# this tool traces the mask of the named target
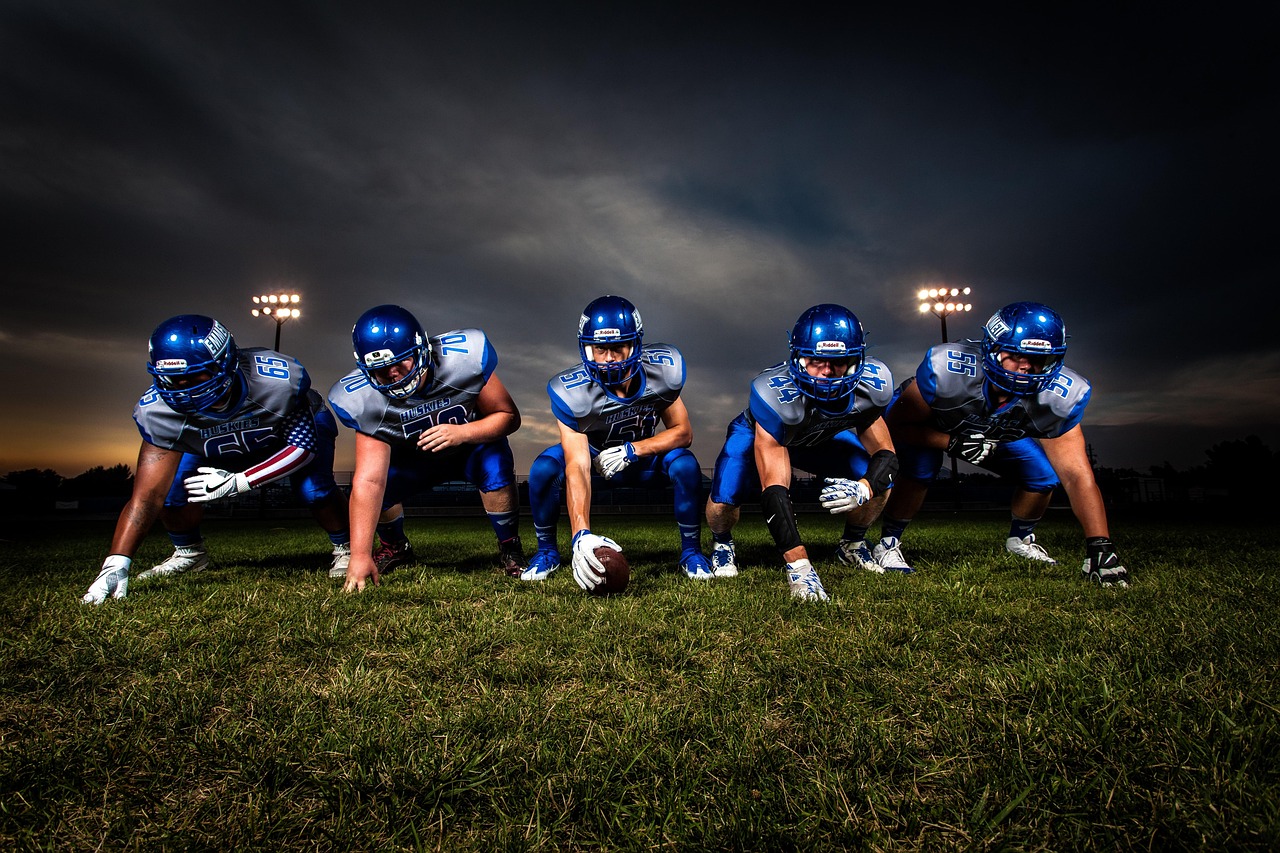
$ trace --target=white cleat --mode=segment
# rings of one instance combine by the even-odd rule
[[[855,540],[841,539],[837,545],[836,556],[838,561],[845,565],[860,568],[877,573],[883,573],[886,569],[878,563],[864,540]]]
[[[141,580],[203,570],[209,565],[209,558],[203,542],[196,545],[176,547],[174,552],[168,559],[152,568],[137,575],[136,579]]]
[[[724,578],[737,576],[739,572],[736,562],[735,550],[732,543],[714,543],[711,561],[713,572],[716,577]]]
[[[1056,560],[1048,555],[1043,547],[1036,543],[1034,532],[1023,538],[1009,537],[1006,541],[1006,549],[1011,553],[1035,561],[1051,564],[1057,564]]]
[[[877,564],[885,571],[894,571],[906,574],[912,573],[914,569],[905,561],[900,548],[900,540],[895,537],[888,537],[883,539],[874,547],[873,556]]]
[[[345,578],[351,555],[351,551],[349,543],[335,544],[332,553],[333,558],[331,566],[328,572],[329,578]]]

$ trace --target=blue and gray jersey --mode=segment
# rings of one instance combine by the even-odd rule
[[[790,376],[787,363],[780,363],[762,371],[751,383],[749,407],[743,414],[753,426],[758,424],[781,445],[789,447],[811,447],[825,442],[838,433],[846,430],[861,431],[880,417],[892,398],[893,382],[889,369],[878,359],[867,357],[864,361],[863,373],[855,389],[852,402],[846,412],[836,414],[825,411],[812,399],[799,390]]]
[[[918,368],[914,379],[924,400],[931,408],[929,426],[953,436],[962,432],[976,431],[1002,442],[1010,442],[1027,437],[1050,438],[1061,436],[1080,423],[1091,394],[1091,386],[1085,378],[1064,366],[1051,387],[1036,395],[1014,396],[1000,408],[988,397],[980,345],[974,342],[944,344],[931,348]]]
[[[218,461],[219,467],[237,470],[275,453],[286,445],[292,445],[312,452],[316,450],[315,413],[323,409],[324,404],[318,393],[312,391],[310,378],[304,367],[293,357],[261,348],[239,349],[237,366],[240,377],[230,393],[234,402],[227,413],[179,413],[165,404],[153,386],[143,395],[135,407],[133,417],[144,440],[160,448],[175,450]]]
[[[329,402],[339,420],[351,429],[389,444],[394,449],[415,448],[419,435],[439,423],[463,424],[477,419],[477,399],[498,364],[496,352],[482,330],[471,328],[453,331],[429,338],[433,354],[433,375],[411,396],[403,399],[386,396],[370,385],[362,372],[357,368],[334,384],[328,394]]]
[[[557,419],[571,429],[587,435],[590,445],[598,450],[655,436],[661,413],[678,398],[685,382],[686,368],[682,354],[675,346],[659,343],[642,345],[640,364],[641,389],[628,400],[619,399],[593,379],[581,363],[553,377],[547,387],[553,413]]]

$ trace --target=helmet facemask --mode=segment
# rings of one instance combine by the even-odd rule
[[[184,315],[165,321],[153,334],[149,342],[150,358],[147,367],[157,392],[163,402],[175,411],[187,414],[210,412],[231,393],[239,375],[237,365],[237,348],[230,333],[216,320],[196,315]]]
[[[638,373],[642,355],[643,324],[638,312],[631,303],[622,297],[606,296],[593,301],[580,317],[578,337],[582,363],[592,378],[607,388],[625,385]],[[611,362],[597,362],[595,350],[597,346],[615,347],[628,344],[631,350],[625,358]]]
[[[1029,395],[1041,393],[1051,387],[1062,369],[1066,348],[1065,325],[1054,310],[1037,303],[1015,303],[1001,309],[989,319],[984,327],[983,342],[983,360],[986,379],[997,389],[1013,395]],[[1028,357],[1033,363],[1028,373],[1007,369],[1002,362],[1002,353]]]

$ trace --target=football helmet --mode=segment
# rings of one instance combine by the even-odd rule
[[[227,396],[239,379],[237,362],[238,350],[232,336],[224,326],[212,318],[201,315],[179,315],[162,322],[150,336],[148,371],[153,378],[154,386],[162,401],[175,411],[187,414],[207,412]]]
[[[807,309],[797,321],[789,337],[790,350],[789,371],[792,379],[799,390],[807,396],[822,403],[838,403],[853,393],[863,372],[863,360],[866,346],[862,325],[854,313],[843,306],[832,304],[820,304]],[[848,369],[843,376],[815,377],[807,373],[806,366],[808,358],[834,359],[849,358]]]
[[[414,393],[425,383],[430,383],[432,371],[432,352],[430,342],[421,325],[411,312],[399,306],[387,304],[374,307],[363,313],[354,325],[352,334],[355,360],[358,368],[372,386],[384,395],[395,398],[406,398]],[[402,378],[383,383],[376,378],[375,371],[408,360],[413,360],[410,369]]]
[[[1031,302],[1016,302],[1001,308],[986,322],[983,332],[983,361],[986,378],[994,387],[1014,395],[1037,394],[1049,388],[1060,372],[1067,347],[1065,324],[1057,312],[1043,304]],[[1038,372],[1021,373],[1004,369],[999,356],[1003,352],[1023,354],[1042,362],[1032,368]]]
[[[642,353],[643,324],[638,310],[625,298],[608,295],[598,298],[589,304],[580,318],[578,336],[582,361],[589,374],[605,387],[623,385],[637,373]],[[631,352],[625,360],[607,363],[597,363],[594,359],[593,348],[595,344],[617,345],[631,343]]]

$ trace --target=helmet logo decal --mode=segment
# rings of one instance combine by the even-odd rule
[[[157,371],[185,371],[189,365],[185,358],[165,358],[155,362],[154,366]]]
[[[841,341],[819,341],[813,347],[815,354],[819,356],[828,355],[842,356],[848,353],[845,342]]]
[[[230,335],[226,329],[216,319],[212,324],[210,329],[203,339],[204,344],[211,354],[214,355],[224,351],[230,339]]]
[[[993,338],[1000,338],[1012,330],[1010,326],[1004,321],[999,312],[996,312],[987,322],[986,329]]]
[[[1024,352],[1051,353],[1053,350],[1053,344],[1049,341],[1041,339],[1022,339],[1019,344],[1020,350]]]
[[[614,328],[601,328],[595,330],[593,335],[594,341],[610,341],[620,339],[622,335],[621,330]]]

